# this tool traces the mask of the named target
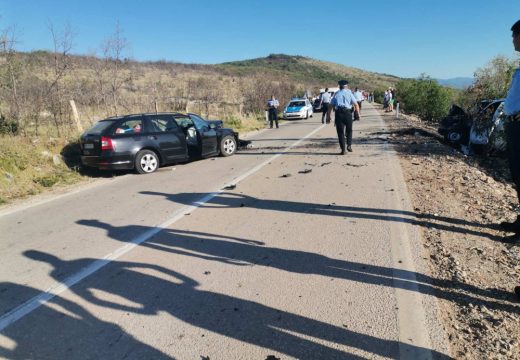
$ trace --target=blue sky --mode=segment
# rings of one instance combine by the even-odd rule
[[[273,53],[302,55],[364,69],[406,77],[415,77],[422,73],[438,78],[471,76],[476,69],[483,66],[495,55],[515,56],[512,45],[510,27],[520,16],[520,0],[401,0],[337,1],[209,0],[188,1],[168,0],[103,0],[0,0],[0,30],[10,26],[16,26],[19,50],[51,49],[52,40],[48,27],[49,21],[58,29],[69,23],[76,34],[73,51],[81,55],[99,49],[101,42],[113,33],[118,22],[129,45],[126,55],[137,60],[164,60],[209,64],[260,57]]]

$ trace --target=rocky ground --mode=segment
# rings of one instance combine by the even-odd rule
[[[384,114],[388,129],[375,134],[379,140],[391,143],[399,154],[404,174],[427,252],[430,257],[431,277],[436,289],[435,294],[440,301],[444,326],[449,339],[453,357],[459,359],[520,359],[520,303],[512,292],[515,286],[520,284],[520,246],[505,245],[497,240],[508,234],[498,230],[494,224],[514,218],[518,203],[515,192],[510,182],[506,161],[500,158],[468,157],[443,142],[433,124],[426,124],[413,116],[406,116],[396,119],[395,114]]]

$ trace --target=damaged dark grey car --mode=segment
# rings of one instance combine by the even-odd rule
[[[82,135],[80,139],[82,165],[107,170],[133,169],[142,174],[151,173],[157,170],[161,165],[183,162],[196,158],[204,158],[214,156],[231,156],[236,152],[238,144],[238,134],[231,129],[223,128],[223,122],[219,120],[213,121],[207,121],[195,114],[165,113],[152,113],[148,114],[136,114],[110,118],[100,121]]]

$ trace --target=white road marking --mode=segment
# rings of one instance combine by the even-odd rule
[[[147,231],[116,250],[110,253],[101,259],[95,261],[83,269],[17,307],[10,311],[0,317],[0,332],[9,326],[51,300],[55,297],[99,270],[108,264],[134,249],[138,245],[146,241],[158,233],[184,217],[186,213],[191,213],[224,191],[223,188],[232,184],[237,184],[255,173],[267,165],[271,162],[312,136],[326,125],[322,124],[304,137],[250,170],[221,187],[219,190],[209,193],[200,199],[185,207],[176,212],[171,218]]]

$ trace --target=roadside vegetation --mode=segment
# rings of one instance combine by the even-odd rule
[[[509,59],[503,56],[495,56],[488,64],[474,72],[474,84],[463,90],[454,89],[439,85],[435,80],[423,74],[419,79],[401,79],[396,85],[397,99],[400,103],[400,108],[404,111],[418,116],[422,119],[431,122],[436,122],[446,116],[452,104],[457,104],[466,110],[468,110],[481,100],[488,99],[497,99],[504,98],[510,85],[514,71],[519,66],[518,61]],[[374,93],[376,102],[383,102],[384,88],[377,88]]]

